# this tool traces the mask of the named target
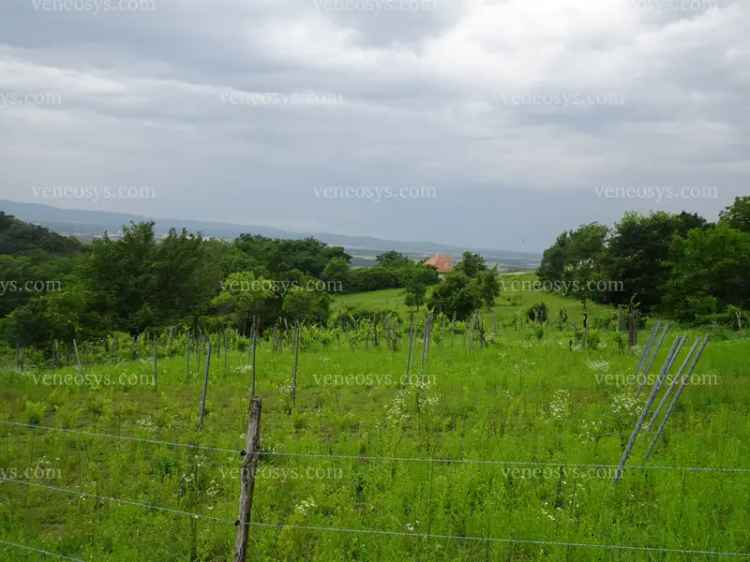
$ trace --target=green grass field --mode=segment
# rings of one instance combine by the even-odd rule
[[[653,432],[643,432],[620,484],[613,485],[613,471],[643,403],[625,379],[634,372],[641,347],[621,351],[616,331],[600,327],[598,349],[583,349],[570,326],[558,327],[558,310],[565,306],[571,322],[581,322],[582,304],[560,296],[506,289],[494,310],[483,312],[489,343],[483,348],[466,333],[437,325],[426,368],[420,366],[421,345],[417,345],[411,377],[405,378],[408,345],[405,336],[396,352],[340,333],[326,341],[306,337],[300,356],[296,404],[292,405],[289,388],[294,353],[288,345],[275,352],[267,339],[260,342],[257,358],[257,389],[263,401],[261,458],[252,517],[251,561],[476,561],[709,560],[718,556],[699,552],[750,553],[750,397],[747,368],[750,363],[750,340],[746,335],[715,333],[666,430],[664,440],[648,463],[642,456]],[[240,454],[247,422],[250,373],[247,348],[213,358],[204,427],[197,431],[203,365],[193,355],[189,374],[184,353],[175,341],[172,355],[158,359],[158,389],[153,385],[151,357],[114,363],[89,357],[81,374],[72,366],[52,371],[3,369],[0,404],[0,560],[20,561],[55,559],[8,543],[49,551],[85,561],[231,561],[238,507]],[[396,308],[405,316],[401,290],[337,297],[336,307]],[[543,330],[527,324],[524,310],[543,299],[551,316]],[[614,311],[590,305],[591,319],[611,317]],[[746,469],[694,471],[683,467]],[[692,338],[696,330],[672,330]],[[640,333],[641,344],[653,320]]]

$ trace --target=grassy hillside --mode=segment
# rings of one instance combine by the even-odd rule
[[[410,377],[404,379],[408,344],[403,335],[397,352],[365,341],[360,333],[305,331],[300,355],[296,405],[292,404],[289,387],[294,356],[289,341],[276,352],[270,340],[261,340],[257,360],[257,386],[263,401],[261,458],[251,532],[251,560],[320,561],[635,560],[690,561],[714,558],[689,551],[750,552],[750,428],[747,366],[750,362],[750,338],[716,334],[667,428],[664,442],[648,463],[642,457],[653,431],[639,441],[622,483],[612,485],[613,470],[643,402],[626,379],[634,370],[640,348],[620,352],[615,331],[600,330],[600,347],[587,350],[576,344],[571,326],[556,326],[557,310],[563,305],[576,321],[581,305],[558,296],[507,290],[493,312],[484,314],[490,343],[484,348],[460,326],[437,325],[427,366],[417,360]],[[0,372],[0,468],[0,559],[22,562],[41,560],[39,554],[5,544],[28,545],[88,561],[231,561],[238,501],[240,455],[247,418],[250,377],[246,341],[232,339],[230,355],[213,355],[204,430],[196,430],[205,356],[185,358],[185,340],[178,336],[159,342],[158,387],[154,384],[151,348],[120,349],[118,356],[82,349],[84,367],[16,372],[9,365]],[[399,290],[339,297],[336,306],[398,307],[402,299]],[[550,306],[551,322],[541,330],[518,320],[527,306],[542,299]],[[694,471],[680,467],[719,467],[727,471]],[[612,313],[596,307],[593,317]]]

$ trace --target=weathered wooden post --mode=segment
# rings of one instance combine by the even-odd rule
[[[199,423],[198,429],[202,430],[206,404],[208,386],[209,382],[210,367],[212,350],[211,340],[208,337],[208,343],[205,369],[205,373],[201,396],[200,408]]]
[[[251,359],[252,379],[251,397],[255,398],[256,392],[256,360],[257,340],[259,319],[256,315],[253,320],[252,333]]]
[[[249,531],[251,520],[256,473],[259,459],[260,446],[260,430],[262,403],[260,398],[253,398],[251,402],[249,420],[247,429],[245,450],[241,453],[243,457],[240,476],[241,486],[239,508],[239,517],[236,523],[237,530],[236,537],[234,562],[246,562],[247,558]]]
[[[634,347],[637,343],[637,311],[632,308],[629,312],[628,322],[629,334],[629,346]]]

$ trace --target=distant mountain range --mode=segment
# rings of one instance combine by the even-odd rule
[[[152,217],[102,211],[63,209],[44,204],[16,202],[7,200],[0,200],[0,210],[23,221],[43,226],[61,234],[73,236],[83,240],[89,240],[101,236],[107,231],[112,238],[118,236],[123,225],[133,222],[154,221],[157,235],[163,236],[172,228],[180,229],[184,228],[192,232],[199,232],[208,237],[231,240],[244,233],[255,234],[273,238],[294,239],[313,237],[329,245],[342,246],[355,257],[355,265],[366,265],[372,262],[377,254],[394,249],[416,259],[438,253],[450,255],[457,259],[466,249],[479,253],[491,264],[497,264],[507,269],[529,269],[537,266],[540,259],[539,254],[501,250],[461,247],[430,242],[418,242],[396,241],[363,236],[354,236],[325,233],[299,233],[266,226],[233,224],[217,222]]]

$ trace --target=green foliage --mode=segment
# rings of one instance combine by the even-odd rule
[[[474,278],[487,269],[484,258],[478,254],[467,251],[463,253],[462,258],[456,265],[454,269],[455,272],[463,274],[470,278]]]
[[[332,259],[342,259],[348,264],[352,258],[340,247],[330,247],[323,243],[312,238],[301,240],[289,240],[271,239],[255,235],[243,234],[235,242],[235,246],[248,256],[253,262],[253,270],[275,279],[283,279],[289,271],[296,270],[315,278],[321,278],[326,267]]]
[[[282,307],[282,316],[292,322],[323,324],[327,322],[330,310],[330,305],[331,297],[327,293],[313,290],[308,290],[302,287],[292,287],[284,297]]]
[[[321,278],[326,281],[331,283],[333,287],[340,287],[342,290],[349,285],[350,271],[349,262],[342,257],[333,257],[328,263],[322,273]]]
[[[17,256],[42,253],[50,255],[63,256],[69,256],[79,253],[83,250],[82,244],[76,239],[72,237],[65,237],[50,231],[43,227],[22,222],[14,217],[0,211],[0,254],[9,254]]]
[[[607,227],[596,223],[592,223],[581,227],[576,230],[561,234],[553,246],[545,251],[538,272],[540,279],[555,287],[559,287],[561,293],[574,295],[579,298],[592,298],[591,281],[595,281],[599,276],[598,268],[605,250],[605,241],[609,232]]]
[[[222,283],[222,292],[214,298],[211,303],[217,313],[226,315],[230,315],[235,326],[248,333],[254,316],[258,317],[263,325],[270,323],[279,315],[282,304],[282,295],[272,290],[275,286],[272,281],[258,276],[251,272],[237,272],[230,275]]]
[[[439,282],[439,277],[436,271],[432,268],[417,264],[410,263],[406,266],[402,266],[402,274],[406,291],[405,304],[412,308],[420,308],[425,302],[426,293],[428,287]]]
[[[172,324],[185,317],[196,317],[205,312],[211,299],[215,294],[222,278],[221,268],[208,252],[200,235],[192,235],[183,230],[180,234],[173,230],[158,244],[153,231],[153,222],[124,226],[122,238],[116,241],[106,237],[93,243],[90,258],[86,265],[84,280],[93,296],[93,305],[110,322],[113,329],[138,333],[151,326]]]
[[[485,307],[490,308],[494,307],[496,299],[500,294],[501,289],[499,284],[497,266],[496,266],[491,270],[486,270],[479,273],[477,277],[477,281],[482,301]]]
[[[409,266],[413,263],[408,257],[396,251],[388,251],[376,257],[376,261],[379,266],[390,269],[397,269]]]
[[[530,321],[539,323],[543,324],[547,321],[548,317],[548,310],[547,306],[544,302],[540,302],[535,304],[528,309],[526,315]]]
[[[636,301],[643,312],[657,310],[684,321],[695,322],[714,314],[723,313],[730,305],[748,308],[748,242],[747,221],[750,198],[742,197],[724,211],[718,225],[709,224],[699,215],[686,213],[674,214],[659,212],[645,216],[628,212],[610,233],[607,228],[595,223],[561,234],[552,247],[546,250],[537,273],[542,281],[553,284],[556,290],[601,303],[629,306]]]
[[[258,394],[263,397],[262,454],[256,481],[253,520],[269,527],[253,526],[251,558],[259,560],[386,561],[566,560],[573,562],[616,559],[618,553],[563,545],[394,538],[367,531],[506,538],[737,552],[745,552],[745,537],[735,531],[746,528],[750,490],[743,474],[662,469],[669,466],[742,467],[748,464],[750,390],[745,383],[750,346],[746,331],[713,338],[696,372],[717,383],[692,384],[684,395],[650,464],[658,470],[632,468],[615,488],[610,467],[620,455],[644,402],[633,398],[634,387],[607,382],[608,375],[630,374],[639,357],[603,337],[597,348],[569,345],[570,336],[541,326],[505,330],[485,348],[472,344],[463,323],[440,325],[434,325],[444,338],[431,346],[428,375],[401,385],[408,348],[404,332],[398,350],[350,345],[336,330],[303,328],[296,406],[290,415],[285,410],[293,353],[290,347],[274,351],[267,333],[258,347]],[[246,347],[232,346],[225,369],[224,352],[211,362],[207,417],[202,432],[195,431],[205,354],[191,356],[192,372],[186,373],[185,340],[175,334],[177,354],[165,354],[167,334],[159,338],[159,390],[139,377],[151,369],[148,340],[117,334],[121,356],[111,361],[84,350],[84,384],[39,385],[31,375],[78,376],[75,367],[18,374],[3,368],[2,419],[65,428],[69,433],[4,427],[0,468],[39,469],[30,485],[3,481],[0,508],[0,539],[86,560],[198,560],[220,562],[232,561],[241,457],[247,420],[249,371]],[[395,302],[406,314],[400,290],[341,297],[343,303],[368,303],[372,317]],[[697,558],[693,554],[627,551],[622,560],[681,562]],[[540,298],[535,292],[520,292],[517,307],[496,306],[502,324]],[[545,296],[550,312],[564,305],[572,322],[579,323],[583,305],[578,300]],[[3,546],[1,559],[16,562],[40,560],[39,554]],[[630,463],[642,467],[643,443],[639,442]],[[158,442],[189,443],[219,450],[164,446]],[[608,309],[590,303],[591,317],[605,315]],[[138,351],[138,360],[124,360],[125,348]],[[95,384],[96,377],[114,377],[114,384]],[[470,462],[428,462],[432,459],[463,459]],[[394,457],[424,460],[393,463]],[[119,384],[120,375],[139,383]],[[96,434],[122,435],[116,441]]]
[[[461,321],[465,320],[482,306],[482,295],[479,284],[462,272],[451,272],[433,291],[429,300],[428,307],[436,312]]]
[[[736,197],[734,202],[721,213],[719,222],[733,228],[750,234],[750,196]]]
[[[713,228],[691,231],[686,238],[677,240],[673,249],[674,256],[670,262],[670,280],[666,287],[666,305],[678,312],[681,319],[687,321],[694,321],[700,317],[716,313],[726,308],[729,304],[750,309],[750,233],[734,229],[725,222]]]

